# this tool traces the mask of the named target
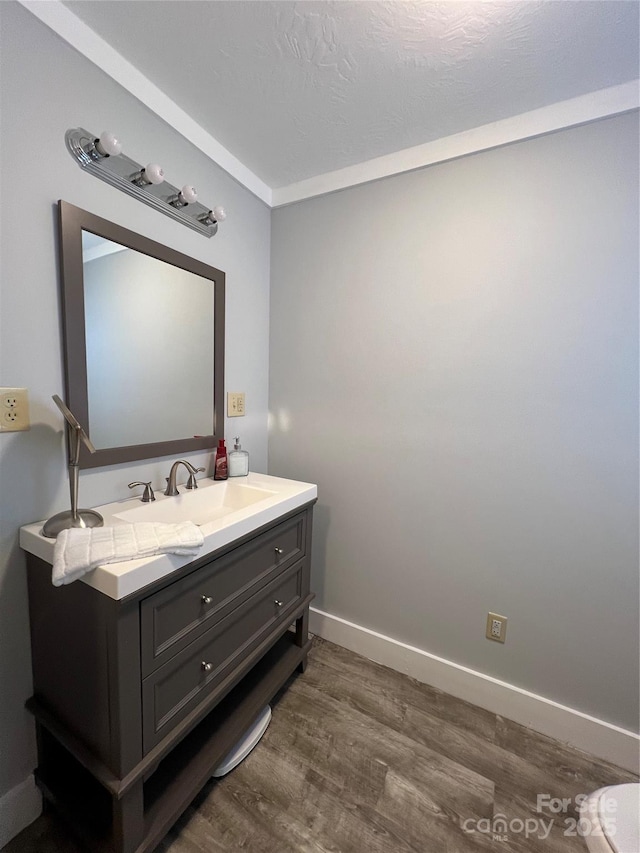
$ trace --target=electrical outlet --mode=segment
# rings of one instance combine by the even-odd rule
[[[30,429],[28,397],[27,388],[6,388],[0,388],[0,431],[6,432],[11,431],[23,431]]]
[[[227,397],[227,417],[237,417],[245,415],[245,396],[244,392],[228,392]]]
[[[502,643],[504,643],[506,638],[507,617],[497,614],[489,612],[487,617],[486,634],[487,639]]]

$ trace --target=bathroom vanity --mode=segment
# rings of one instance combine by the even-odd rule
[[[251,473],[242,485],[207,482],[194,494],[162,499],[150,505],[131,500],[98,508],[108,525],[171,513],[197,515],[206,543],[197,559],[168,555],[103,566],[67,586],[55,587],[51,584],[52,542],[41,537],[39,523],[21,529],[21,544],[27,554],[34,688],[28,707],[36,719],[38,738],[37,782],[47,800],[77,827],[91,850],[136,853],[153,850],[264,707],[296,671],[304,671],[310,643],[308,638],[309,578],[313,505],[317,495],[315,486]]]

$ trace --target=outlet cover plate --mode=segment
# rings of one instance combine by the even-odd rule
[[[495,613],[489,612],[487,617],[486,632],[486,637],[487,639],[501,643],[505,643],[506,637],[507,621],[507,617]]]
[[[26,388],[20,388],[2,387],[0,390],[0,432],[8,432],[25,431],[30,429],[28,393]]]

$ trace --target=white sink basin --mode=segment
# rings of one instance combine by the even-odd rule
[[[197,525],[201,526],[273,497],[276,492],[248,485],[241,482],[226,481],[209,483],[195,490],[187,490],[182,487],[179,496],[169,497],[159,494],[156,501],[145,504],[140,503],[136,508],[113,514],[115,518],[132,523],[147,521],[152,522],[177,523],[190,520]]]
[[[158,490],[155,502],[143,504],[139,497],[94,507],[103,516],[105,527],[145,521],[171,523],[191,520],[201,528],[205,543],[198,554],[199,559],[222,548],[316,499],[317,487],[311,484],[250,472],[247,476],[220,482],[202,478],[197,490],[187,490],[181,484],[178,496],[168,497]],[[115,600],[135,593],[192,561],[194,557],[172,554],[160,555],[100,566],[79,579]],[[55,540],[42,536],[42,521],[21,527],[20,542],[22,548],[52,565]]]

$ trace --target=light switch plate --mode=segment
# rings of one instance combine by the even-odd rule
[[[25,431],[30,429],[28,393],[26,388],[16,388],[4,387],[0,389],[0,431],[5,432]]]
[[[227,417],[237,417],[245,415],[245,392],[227,392]]]

